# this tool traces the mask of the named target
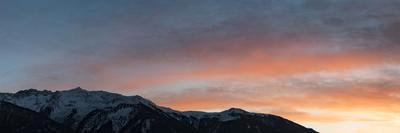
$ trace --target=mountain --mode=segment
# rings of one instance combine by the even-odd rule
[[[20,107],[8,102],[0,101],[0,131],[6,133],[27,133],[25,132],[34,133],[68,133],[73,131],[68,127],[66,127],[52,120],[45,116],[43,116],[38,113],[31,110]]]
[[[19,132],[22,130],[27,131],[27,129],[45,129],[37,132],[65,132],[88,133],[317,133],[312,129],[307,128],[281,117],[269,114],[250,113],[241,109],[235,108],[220,112],[211,113],[194,111],[182,112],[159,106],[150,101],[139,96],[125,96],[118,94],[101,91],[88,91],[79,87],[74,89],[63,91],[41,91],[33,89],[25,90],[14,93],[0,93],[0,113],[0,122],[8,124],[0,126],[0,132]],[[40,120],[40,123],[35,123],[35,120]]]

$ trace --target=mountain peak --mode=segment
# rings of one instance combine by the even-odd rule
[[[78,86],[79,87],[77,87],[73,89],[70,90],[72,91],[88,91],[84,89]]]
[[[20,96],[33,94],[42,93],[51,93],[51,91],[47,90],[42,90],[41,92],[41,90],[30,88],[32,89],[22,90],[21,90],[15,93],[16,95]]]
[[[16,93],[25,93],[38,92],[39,90],[31,88],[26,90],[21,90]]]
[[[231,108],[229,109],[221,112],[224,113],[235,113],[239,114],[248,113],[248,112],[242,109],[238,108]]]

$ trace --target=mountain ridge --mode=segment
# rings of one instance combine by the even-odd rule
[[[0,93],[0,101],[4,101],[33,111],[72,129],[77,133],[82,132],[88,133],[95,132],[120,132],[157,133],[162,131],[164,133],[173,133],[177,132],[188,133],[237,133],[241,132],[252,133],[284,133],[288,132],[301,133],[315,133],[316,131],[305,127],[279,116],[269,114],[253,113],[237,108],[231,108],[227,110],[219,112],[183,111],[179,111],[157,105],[151,101],[139,96],[125,96],[120,94],[103,91],[89,91],[78,87],[73,89],[61,91],[54,91],[31,89],[19,91],[15,93]]]

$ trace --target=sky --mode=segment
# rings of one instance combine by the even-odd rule
[[[87,0],[0,0],[0,92],[12,92],[32,88],[52,90],[63,90],[80,86],[89,90],[102,90],[129,95],[140,95],[153,101],[158,104],[180,110],[220,111],[232,107],[239,107],[249,111],[276,114],[324,133],[374,133],[378,132],[395,133],[400,130],[400,1],[396,0],[233,0]]]

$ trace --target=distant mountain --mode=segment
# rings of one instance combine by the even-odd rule
[[[125,96],[118,94],[101,91],[88,91],[78,87],[72,90],[60,91],[40,91],[33,89],[25,90],[14,93],[0,93],[0,123],[7,123],[0,125],[0,132],[20,133],[31,130],[35,133],[57,132],[62,133],[66,132],[87,133],[317,133],[312,129],[310,129],[278,116],[267,114],[251,113],[240,109],[234,108],[221,112],[216,113],[196,112],[197,111],[181,112],[164,107],[158,106],[152,102],[139,96]],[[38,124],[36,120],[40,121]]]

